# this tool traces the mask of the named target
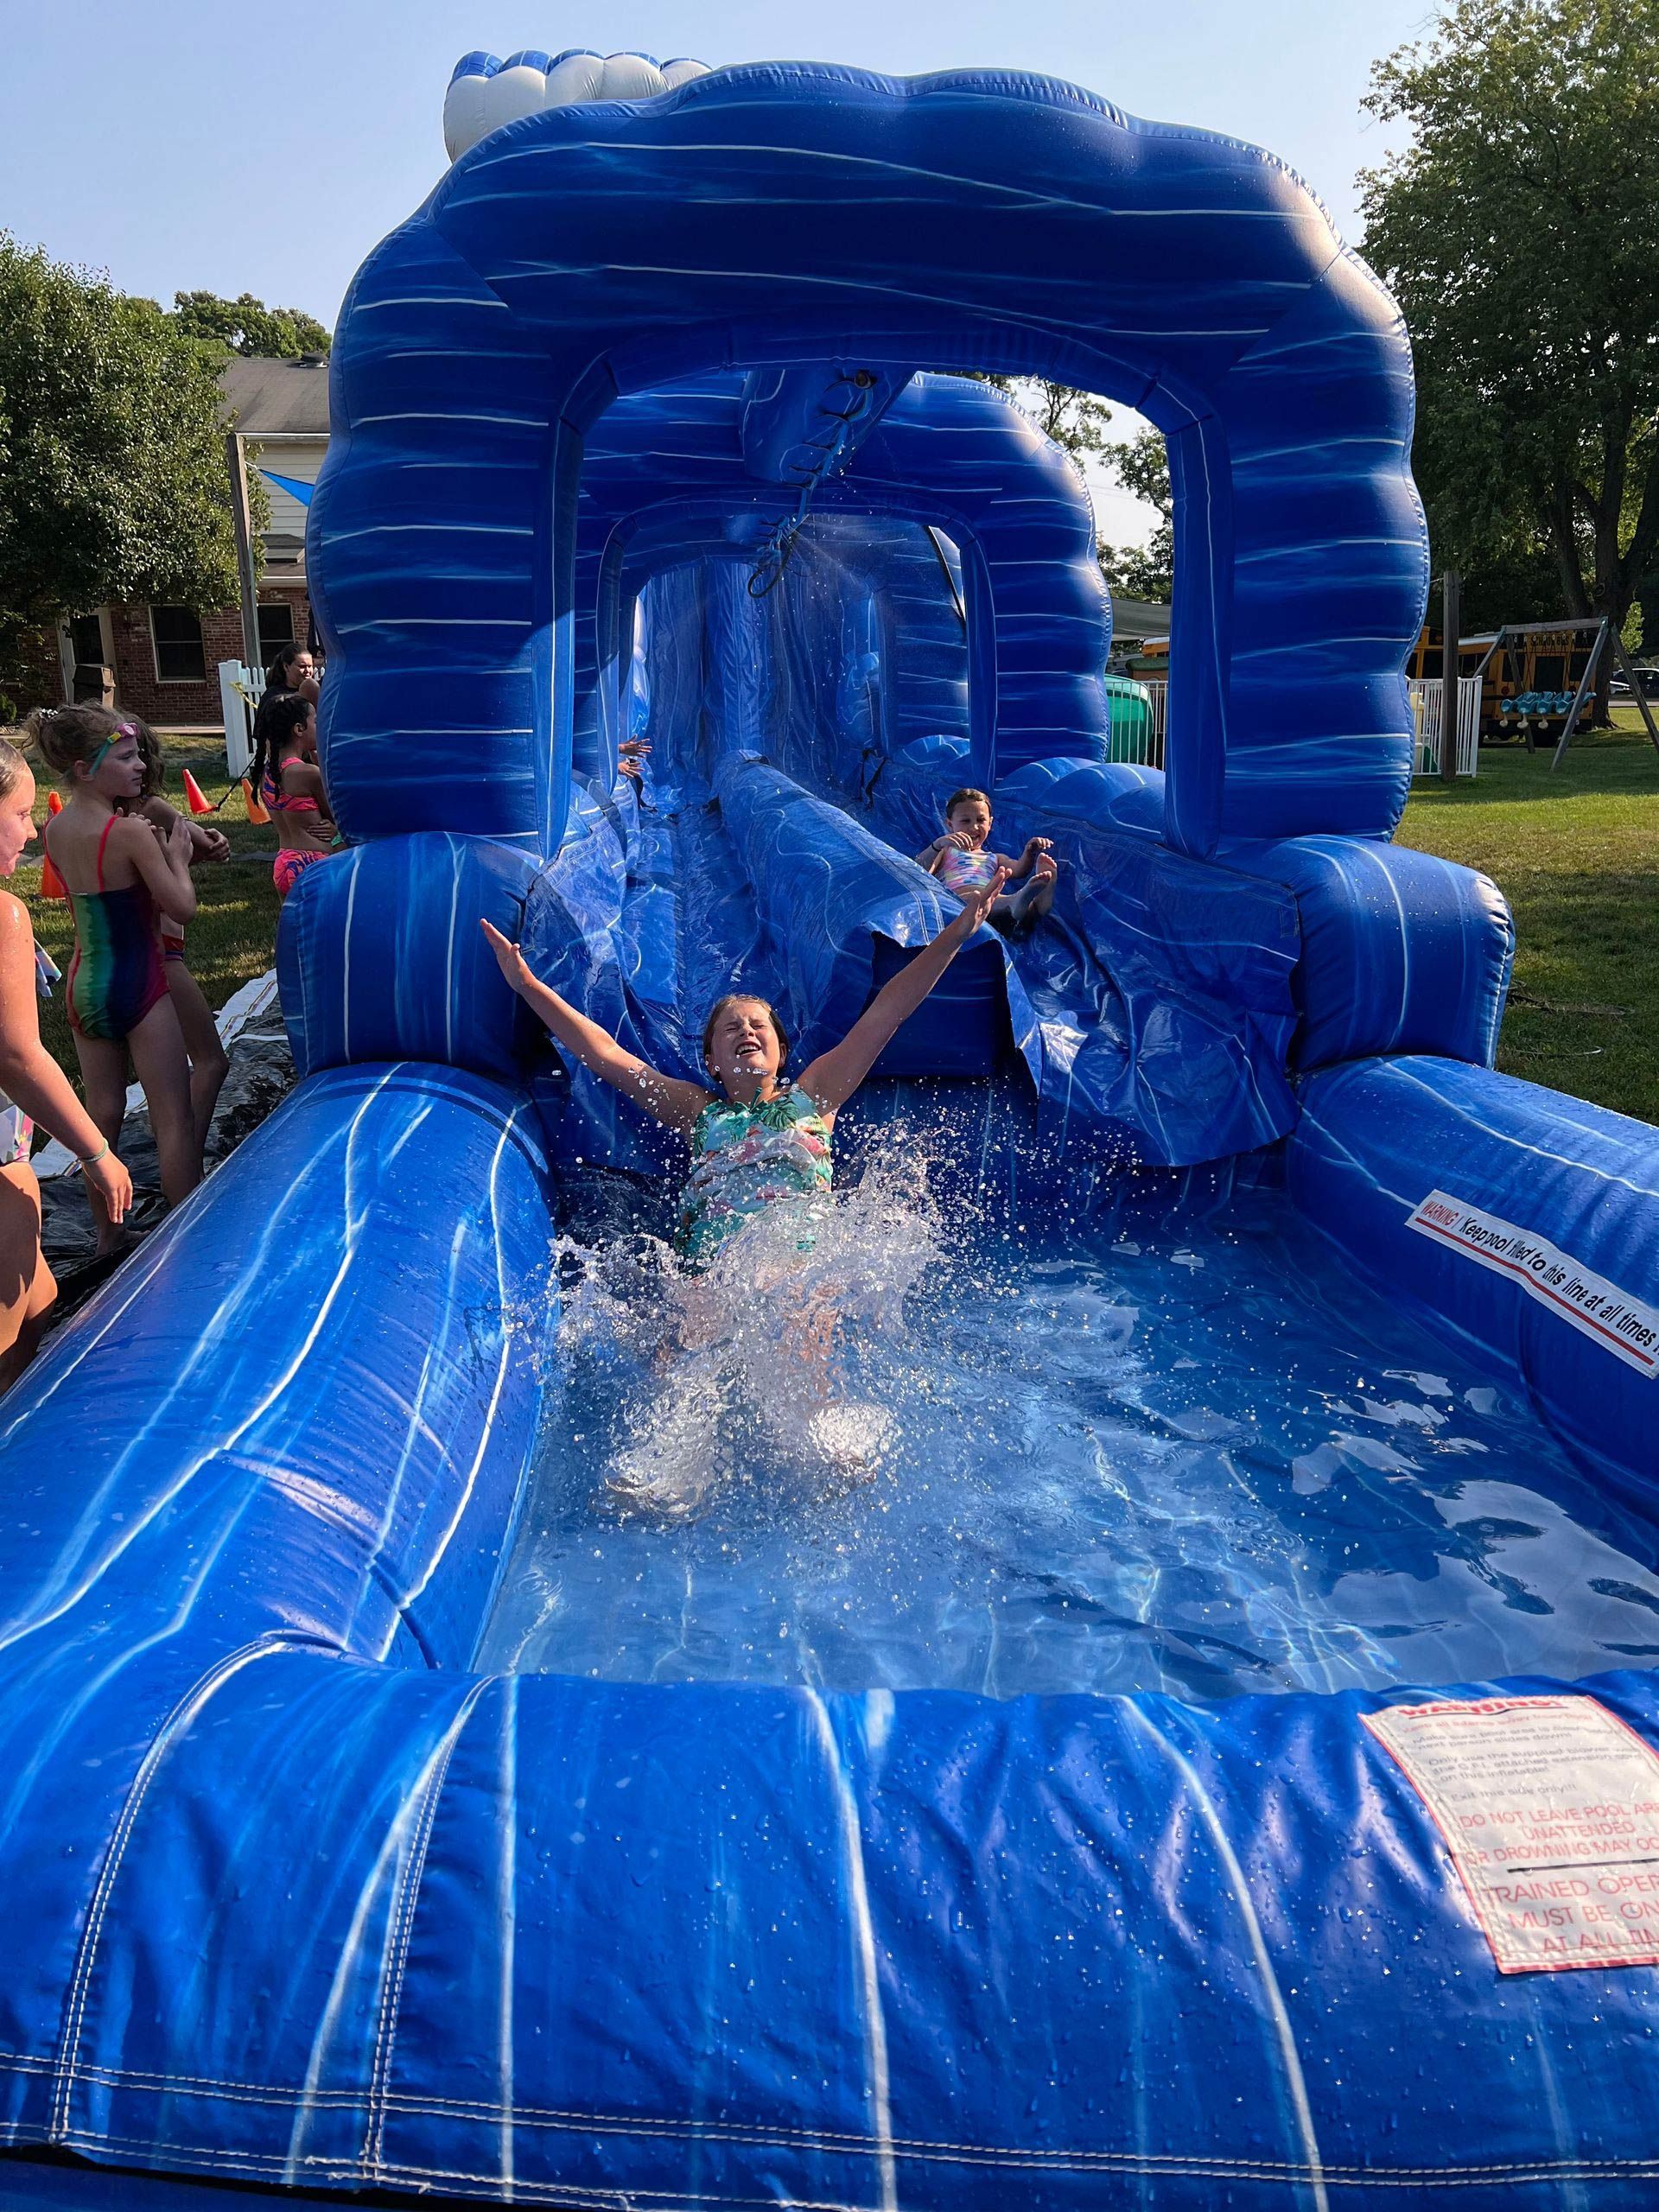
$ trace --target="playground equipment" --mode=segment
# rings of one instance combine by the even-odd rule
[[[1659,1330],[1659,1133],[1491,1071],[1511,946],[1503,902],[1480,877],[1391,843],[1414,746],[1403,671],[1427,576],[1409,473],[1410,357],[1395,308],[1271,156],[1014,72],[893,80],[827,65],[661,72],[634,56],[465,61],[447,104],[454,167],[354,280],[333,356],[334,443],[311,506],[308,568],[328,647],[323,760],[350,853],[305,874],[285,908],[279,961],[300,1088],[76,1320],[0,1411],[1,2094],[16,2202],[128,2205],[317,2190],[570,2206],[1058,2207],[1514,2202],[1639,2207],[1653,2185],[1648,1745],[1659,1733],[1645,1567]],[[565,1078],[480,940],[486,916],[617,1033],[685,1073],[714,988],[764,981],[810,1052],[948,911],[906,853],[957,781],[993,791],[1000,840],[1048,835],[1065,865],[1056,928],[1020,946],[985,935],[891,1048],[868,1119],[938,1110],[959,1199],[1003,1204],[1012,1249],[1068,1210],[1109,1264],[1120,1191],[1170,1224],[1236,1181],[1435,1335],[1414,1363],[1417,1429],[1499,1385],[1522,1399],[1524,1446],[1629,1513],[1592,1573],[1628,1630],[1622,1672],[1427,1689],[1373,1662],[1338,1694],[981,1696],[884,1681],[669,1681],[480,1669],[547,1429],[563,1450],[548,1224],[580,1160],[655,1174],[658,1141],[613,1098]],[[1169,440],[1178,555],[1164,768],[1115,761],[1101,670],[1110,626],[1082,494],[1037,434],[962,368],[1058,377],[1139,406]],[[1381,1573],[1406,1458],[1393,1431],[1286,1471],[1309,1514],[1370,1503],[1340,1582]],[[1468,1546],[1501,1630],[1551,1612],[1490,1565],[1510,1493],[1462,1437],[1433,1492],[1487,1497]],[[1517,1872],[1470,1843],[1510,1774],[1537,1800]],[[652,736],[657,814],[614,772],[623,736]],[[1290,1386],[1283,1343],[1266,1336],[1256,1410]],[[1142,1394],[1145,1433],[1212,1448],[1169,1423]],[[1103,1464],[1094,1541],[1122,1508]]]
[[[1520,735],[1532,751],[1540,738],[1554,739],[1555,767],[1573,739],[1605,655],[1610,651],[1622,670],[1628,689],[1639,705],[1649,737],[1659,751],[1659,728],[1622,640],[1605,617],[1506,624],[1493,632],[1459,639],[1459,683],[1479,682],[1478,736],[1501,740]],[[1409,669],[1414,683],[1430,682],[1429,665],[1439,652],[1430,630],[1425,625],[1413,651]]]

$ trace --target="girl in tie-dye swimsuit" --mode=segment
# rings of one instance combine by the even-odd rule
[[[73,706],[40,711],[29,720],[41,755],[68,788],[67,804],[45,830],[48,852],[67,888],[78,939],[67,982],[68,1010],[90,1114],[111,1143],[124,1119],[129,1060],[144,1090],[166,1197],[175,1204],[200,1179],[201,1158],[191,1104],[189,1058],[164,971],[159,924],[164,915],[182,925],[195,913],[189,829],[176,817],[164,836],[139,815],[121,811],[143,798],[147,771],[139,722],[101,707]],[[92,1191],[99,1251],[117,1249],[116,1226]]]
[[[721,998],[709,1015],[702,1038],[702,1062],[719,1090],[653,1070],[531,973],[518,947],[486,920],[481,925],[508,982],[540,1017],[563,1049],[658,1121],[690,1136],[694,1157],[683,1196],[675,1245],[688,1269],[700,1272],[728,1251],[735,1260],[745,1226],[779,1201],[802,1202],[807,1212],[799,1247],[811,1243],[810,1211],[828,1202],[832,1176],[831,1130],[836,1113],[859,1087],[888,1040],[933,988],[957,952],[979,925],[1002,887],[1001,872],[963,900],[962,912],[883,987],[841,1042],[818,1055],[791,1082],[781,1076],[790,1042],[778,1013],[764,1000],[741,992]]]

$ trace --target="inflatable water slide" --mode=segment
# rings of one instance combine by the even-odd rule
[[[426,203],[365,260],[342,311],[308,564],[328,649],[323,762],[347,849],[304,877],[284,912],[278,962],[298,1088],[75,1319],[0,1410],[0,2200],[23,2207],[479,2201],[637,2212],[711,2208],[1649,2207],[1659,2190],[1658,1132],[1493,1071],[1512,932],[1489,882],[1394,842],[1414,749],[1402,665],[1426,599],[1407,332],[1301,181],[1260,149],[1013,71],[888,79],[852,68],[527,54],[463,60],[446,108],[452,164]],[[628,1108],[568,1072],[493,964],[480,918],[520,939],[535,969],[658,1065],[696,1077],[706,1007],[733,985],[770,996],[808,1057],[956,910],[915,858],[963,786],[990,792],[1001,848],[1046,837],[1061,868],[1052,916],[1024,935],[980,934],[842,1119],[843,1211],[864,1274],[922,1253],[843,1354],[886,1441],[855,1478],[711,1400],[630,1338],[677,1157]],[[1178,548],[1164,766],[1113,763],[1102,678],[1111,630],[1083,486],[1008,395],[1036,375],[1138,409],[1168,442]],[[658,1513],[607,1471],[656,1453],[702,1484]]]

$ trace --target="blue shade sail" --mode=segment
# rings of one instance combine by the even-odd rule
[[[314,483],[292,477],[260,467],[258,472],[268,481],[276,486],[297,501],[302,506],[309,508],[315,487]]]

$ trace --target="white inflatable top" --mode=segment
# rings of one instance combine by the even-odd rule
[[[443,104],[443,131],[448,155],[453,162],[494,130],[545,108],[610,100],[636,101],[652,99],[710,72],[709,64],[685,57],[659,64],[652,57],[632,53],[600,54],[575,48],[555,55],[524,50],[503,60],[482,52],[467,54],[456,67]]]

